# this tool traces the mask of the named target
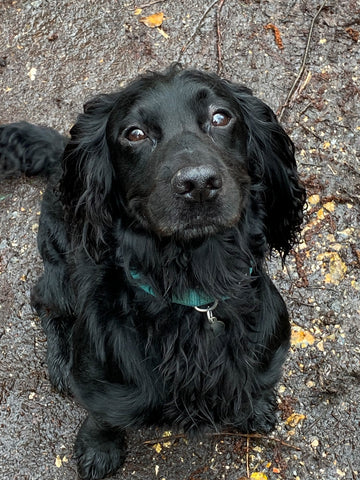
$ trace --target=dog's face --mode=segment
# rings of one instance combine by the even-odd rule
[[[246,135],[243,120],[229,100],[222,97],[204,82],[178,75],[169,82],[153,84],[139,93],[130,103],[128,98],[122,96],[110,115],[107,132],[113,163],[126,207],[130,215],[136,218],[143,226],[161,236],[173,236],[185,240],[206,236],[233,225],[238,222],[247,197],[250,180],[246,168]]]
[[[201,239],[220,233],[237,224],[256,231],[257,239],[284,254],[290,250],[301,223],[305,193],[297,175],[293,144],[277,121],[275,115],[267,105],[252,95],[249,89],[226,81],[213,74],[173,67],[162,73],[151,73],[140,77],[119,92],[108,95],[101,95],[88,103],[71,131],[72,138],[65,151],[63,162],[64,172],[61,182],[62,201],[69,215],[69,220],[77,238],[87,238],[87,249],[96,250],[108,231],[121,217],[129,228],[141,229],[148,234],[183,241]]]

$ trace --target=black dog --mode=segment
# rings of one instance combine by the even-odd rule
[[[222,80],[213,74],[184,70],[177,66],[163,73],[144,74],[120,92],[101,96],[86,104],[67,140],[52,130],[23,123],[2,126],[0,134],[0,162],[3,175],[19,169],[30,175],[41,172],[49,173],[49,184],[43,200],[38,242],[44,265],[44,273],[33,290],[32,300],[47,334],[49,376],[57,389],[74,393],[90,414],[78,433],[75,450],[82,478],[95,479],[111,474],[123,463],[126,453],[125,428],[153,424],[175,425],[194,435],[207,429],[230,425],[244,432],[269,431],[275,424],[275,386],[280,377],[289,342],[289,321],[285,304],[265,272],[264,259],[268,251],[277,250],[284,259],[293,244],[300,227],[305,194],[297,176],[293,145],[269,108],[244,87]]]

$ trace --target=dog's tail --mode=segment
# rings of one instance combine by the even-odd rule
[[[56,170],[60,163],[61,158],[68,140],[58,132],[50,128],[31,124],[26,122],[18,122],[0,126],[0,179],[12,176],[18,172],[24,172],[27,176],[40,175],[49,176]]]

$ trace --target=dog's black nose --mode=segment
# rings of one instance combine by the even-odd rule
[[[185,167],[176,172],[171,181],[172,187],[175,193],[181,195],[186,199],[190,201],[203,202],[215,198],[222,186],[222,179],[220,174],[215,167],[208,165],[199,165],[201,166],[189,167]]]

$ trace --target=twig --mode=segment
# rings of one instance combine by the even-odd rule
[[[148,3],[141,6],[136,7],[136,8],[143,9],[156,4],[158,3],[162,3],[168,0],[155,0],[153,1]]]
[[[144,441],[143,444],[147,445],[153,445],[159,443],[171,442],[177,440],[186,438],[186,435],[182,434],[179,434],[175,435],[165,436],[157,438]]]
[[[217,433],[209,433],[205,436],[214,437],[238,437],[245,438],[248,440],[253,438],[258,439],[266,440],[271,442],[272,441],[286,447],[299,451],[301,451],[301,448],[274,437],[270,437],[260,434],[256,433],[244,434],[246,433],[228,432],[221,432]],[[176,435],[166,436],[144,441],[143,444],[152,445],[159,443],[171,442],[176,440],[188,438],[183,434],[178,434]]]
[[[219,75],[221,74],[223,66],[222,60],[221,41],[220,17],[221,11],[225,0],[220,0],[218,6],[216,16],[216,20],[217,40],[217,54],[218,58],[217,73]]]
[[[250,478],[250,457],[249,453],[250,449],[250,439],[251,438],[247,437],[246,455],[246,463],[247,477]]]
[[[207,8],[201,18],[193,33],[186,44],[181,48],[179,56],[177,61],[180,62],[181,58],[185,52],[193,41],[199,30],[204,20],[212,8],[217,4],[219,0],[214,0]]]
[[[312,20],[310,26],[307,38],[307,40],[303,56],[302,61],[298,74],[295,79],[283,105],[281,107],[278,112],[278,118],[280,122],[283,115],[286,107],[288,106],[292,99],[292,97],[304,72],[308,57],[309,53],[310,47],[314,26],[320,14],[324,8],[326,4],[327,0],[325,0],[319,8]]]

